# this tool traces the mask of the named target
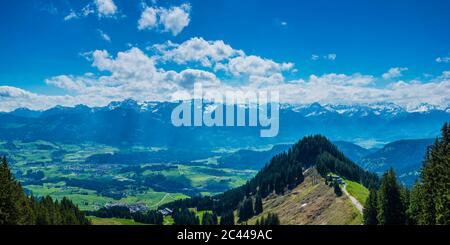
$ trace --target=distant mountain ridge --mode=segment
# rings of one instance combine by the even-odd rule
[[[450,110],[424,105],[418,108],[408,110],[391,103],[382,103],[366,105],[321,105],[317,103],[306,105],[300,105],[280,104],[280,131],[278,136],[273,138],[259,138],[259,128],[253,127],[183,127],[177,128],[172,125],[170,120],[172,111],[178,104],[167,102],[137,102],[131,99],[118,102],[111,102],[108,106],[92,108],[84,105],[69,107],[58,106],[44,111],[35,111],[21,108],[9,113],[0,113],[0,134],[2,139],[11,140],[17,139],[26,140],[35,140],[42,139],[51,141],[72,142],[89,141],[116,145],[131,144],[139,144],[155,146],[186,146],[181,142],[190,142],[189,147],[252,147],[260,145],[277,144],[285,142],[293,142],[297,139],[307,135],[320,134],[326,135],[335,141],[353,141],[357,139],[363,139],[387,142],[408,138],[433,138],[439,134],[438,128],[446,121],[450,121]]]
[[[358,162],[360,166],[367,170],[381,174],[390,168],[394,168],[398,175],[400,181],[412,187],[412,185],[419,175],[419,171],[423,164],[424,157],[428,147],[434,143],[435,139],[418,139],[416,140],[402,140],[393,142],[386,145],[381,149],[360,159]]]

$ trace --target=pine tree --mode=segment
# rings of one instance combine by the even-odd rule
[[[32,211],[29,200],[25,195],[19,182],[15,180],[10,170],[5,156],[1,159],[0,170],[0,224],[33,224],[34,221]]]
[[[254,216],[253,203],[253,202],[251,198],[245,198],[243,201],[241,206],[239,210],[239,221],[241,222],[245,221]]]
[[[257,215],[263,212],[263,204],[261,196],[258,194],[257,193],[255,200],[255,206],[254,211],[256,216]]]
[[[407,214],[408,220],[408,224],[413,225],[414,225],[418,224],[419,220],[420,210],[422,209],[422,205],[421,200],[423,199],[421,196],[422,191],[421,190],[421,184],[417,181],[413,186],[411,191],[410,194],[410,200],[408,208],[406,212]]]
[[[367,199],[364,207],[363,214],[364,224],[367,225],[376,225],[378,224],[377,215],[378,199],[377,201],[377,191],[373,189],[371,189],[369,195]]]
[[[235,224],[234,219],[234,212],[231,210],[230,210],[225,213],[221,215],[220,221],[220,225],[233,225]]]
[[[428,150],[425,157],[424,165],[421,172],[421,183],[415,184],[419,186],[412,194],[411,199],[415,200],[410,204],[415,206],[410,208],[410,215],[416,218],[417,224],[431,225],[432,224],[450,224],[450,140],[450,125],[446,122],[441,130],[442,136],[441,138],[436,140],[435,142]]]
[[[405,224],[405,210],[402,201],[399,187],[394,170],[392,168],[383,175],[378,198],[378,212],[377,216],[379,224],[388,225],[398,225]]]
[[[259,219],[256,221],[255,225],[280,225],[280,221],[277,215],[273,213],[270,213],[266,216],[268,217],[263,216]]]
[[[218,224],[217,219],[217,218],[216,214],[208,212],[206,212],[203,214],[202,221],[202,225],[216,225]]]

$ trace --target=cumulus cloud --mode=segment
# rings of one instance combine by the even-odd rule
[[[98,76],[92,73],[88,73],[81,76],[65,75],[57,76],[46,80],[46,83],[66,90],[79,95],[92,95],[116,99],[133,98],[137,100],[167,100],[171,98],[171,94],[177,91],[182,91],[186,89],[192,89],[194,82],[200,82],[206,87],[220,86],[220,81],[213,73],[206,71],[194,69],[186,69],[179,72],[171,70],[167,71],[161,68],[156,67],[154,58],[147,55],[141,50],[137,48],[132,48],[126,51],[117,53],[115,57],[111,55],[105,50],[96,50],[90,54],[93,67],[103,72],[109,73],[109,75]]]
[[[215,72],[222,71],[229,75],[233,78],[237,78],[242,76],[247,77],[251,76],[253,81],[259,78],[266,80],[283,75],[281,73],[293,70],[294,64],[289,62],[278,63],[272,60],[254,55],[248,55],[243,51],[232,47],[221,40],[211,41],[207,41],[202,38],[194,37],[180,44],[169,42],[162,44],[153,45],[152,48],[158,53],[158,59],[164,62],[172,62],[183,65],[195,63],[205,68],[210,68]]]
[[[0,110],[9,110],[19,107],[28,107],[34,109],[43,109],[57,105],[69,106],[79,104],[85,104],[91,106],[103,106],[113,100],[132,98],[139,101],[164,101],[189,98],[195,82],[202,82],[205,92],[215,94],[227,91],[279,91],[281,102],[300,104],[318,102],[322,103],[343,104],[387,102],[392,102],[408,108],[424,103],[446,107],[450,104],[450,71],[445,71],[440,75],[425,80],[397,81],[384,85],[376,84],[380,77],[364,74],[341,74],[333,73],[320,75],[311,75],[304,79],[289,80],[285,78],[284,73],[293,71],[294,64],[287,62],[276,62],[270,59],[246,54],[242,51],[235,49],[221,41],[207,41],[200,38],[194,38],[180,44],[169,42],[153,46],[147,52],[135,47],[112,55],[107,50],[97,50],[83,54],[97,72],[80,75],[63,75],[52,77],[46,80],[46,84],[64,90],[69,95],[53,96],[38,94],[14,87],[0,86]],[[168,61],[188,67],[197,63],[197,68],[183,68],[179,70],[164,70]],[[392,68],[389,76],[398,76],[405,68]]]
[[[270,76],[275,73],[280,73],[280,72],[289,70],[293,68],[293,63],[277,63],[269,59],[265,59],[254,55],[248,56],[240,56],[235,58],[231,58],[228,63],[224,68],[227,71],[236,76],[241,75]]]
[[[81,18],[87,17],[89,16],[97,13],[98,17],[102,18],[105,17],[114,17],[118,13],[118,9],[116,5],[113,0],[93,0],[95,1],[89,3],[85,6],[79,11],[70,10],[70,11],[64,18],[65,21],[68,21]]]
[[[161,45],[153,45],[153,48],[161,55],[161,59],[165,61],[172,61],[178,64],[186,64],[189,62],[197,62],[206,67],[210,67],[219,62],[223,61],[231,57],[242,56],[244,51],[234,49],[229,45],[225,44],[222,40],[214,41],[207,41],[202,38],[194,37],[180,44],[176,44],[169,41]]]
[[[404,74],[401,73],[408,70],[408,68],[404,67],[392,67],[394,68],[390,68],[389,71],[383,74],[382,77],[387,80],[394,78],[400,77]]]
[[[170,32],[174,36],[178,35],[183,29],[189,25],[190,21],[190,14],[191,8],[190,4],[183,4],[179,6],[174,6],[169,8],[157,7],[146,7],[142,13],[141,17],[138,21],[138,30],[149,30],[156,29],[160,30],[164,32]]]
[[[97,6],[98,15],[102,17],[111,16],[117,13],[117,7],[114,2],[113,0],[96,0],[94,1],[96,8]]]
[[[407,108],[412,108],[422,103],[427,103],[445,108],[450,104],[450,79],[440,76],[433,80],[425,82],[419,81],[403,81],[391,83],[384,87],[374,86],[374,77],[360,74],[347,75],[343,74],[326,74],[321,76],[312,75],[306,80],[296,80],[273,86],[266,87],[266,89],[280,91],[280,98],[287,103],[311,103],[315,102],[335,104],[373,103],[384,102],[392,102]]]
[[[157,27],[158,25],[158,18],[157,9],[149,7],[148,7],[142,12],[141,17],[138,22],[138,29],[140,30],[149,29],[153,29]]]

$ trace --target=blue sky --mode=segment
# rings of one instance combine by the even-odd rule
[[[188,79],[194,77],[216,86],[232,88],[236,86],[248,88],[277,86],[290,92],[285,96],[287,102],[309,103],[315,100],[325,103],[350,103],[387,101],[409,106],[425,103],[446,106],[450,103],[447,95],[434,93],[449,88],[450,66],[450,0],[415,1],[397,0],[334,1],[328,0],[309,1],[229,0],[202,1],[198,0],[174,1],[101,0],[70,1],[66,0],[31,0],[27,1],[1,1],[0,6],[0,97],[1,109],[8,110],[21,106],[43,108],[66,102],[70,104],[82,103],[99,105],[124,96],[144,100],[164,100],[176,91],[189,88]],[[175,50],[178,46],[193,40],[204,44],[204,50]],[[142,75],[146,71],[128,70],[133,63],[148,58],[149,63],[141,68],[147,70],[165,70]],[[207,52],[219,47],[233,49],[228,57],[219,57]],[[329,94],[321,95],[316,92],[321,87],[331,83]],[[414,97],[414,92],[425,89],[436,89],[421,97]],[[342,100],[341,96],[331,97],[334,90],[342,91],[351,100]],[[153,91],[137,92],[138,82],[143,90],[148,86],[159,87]],[[295,101],[302,93],[310,95],[305,101]],[[366,101],[356,95],[370,93],[371,99]],[[102,97],[92,87],[105,87]],[[151,17],[139,24],[147,10]],[[268,68],[264,71],[252,69],[252,65]],[[119,62],[118,52],[123,53],[127,58]],[[189,51],[199,54],[205,52],[203,57],[189,55]],[[264,85],[253,83],[254,79],[264,80]],[[205,65],[205,59],[212,63]],[[102,55],[96,51],[106,51]]]

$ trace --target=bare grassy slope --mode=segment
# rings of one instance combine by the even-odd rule
[[[325,180],[318,175],[314,168],[305,175],[305,181],[294,189],[282,195],[271,195],[263,200],[264,212],[248,221],[249,224],[254,224],[261,215],[265,216],[269,213],[276,213],[279,217],[281,224],[288,225],[305,225],[309,224],[314,225],[341,225],[348,224],[357,225],[362,223],[362,218],[360,213],[352,204],[348,197],[344,195],[340,197],[336,197],[333,188],[325,185]]]

